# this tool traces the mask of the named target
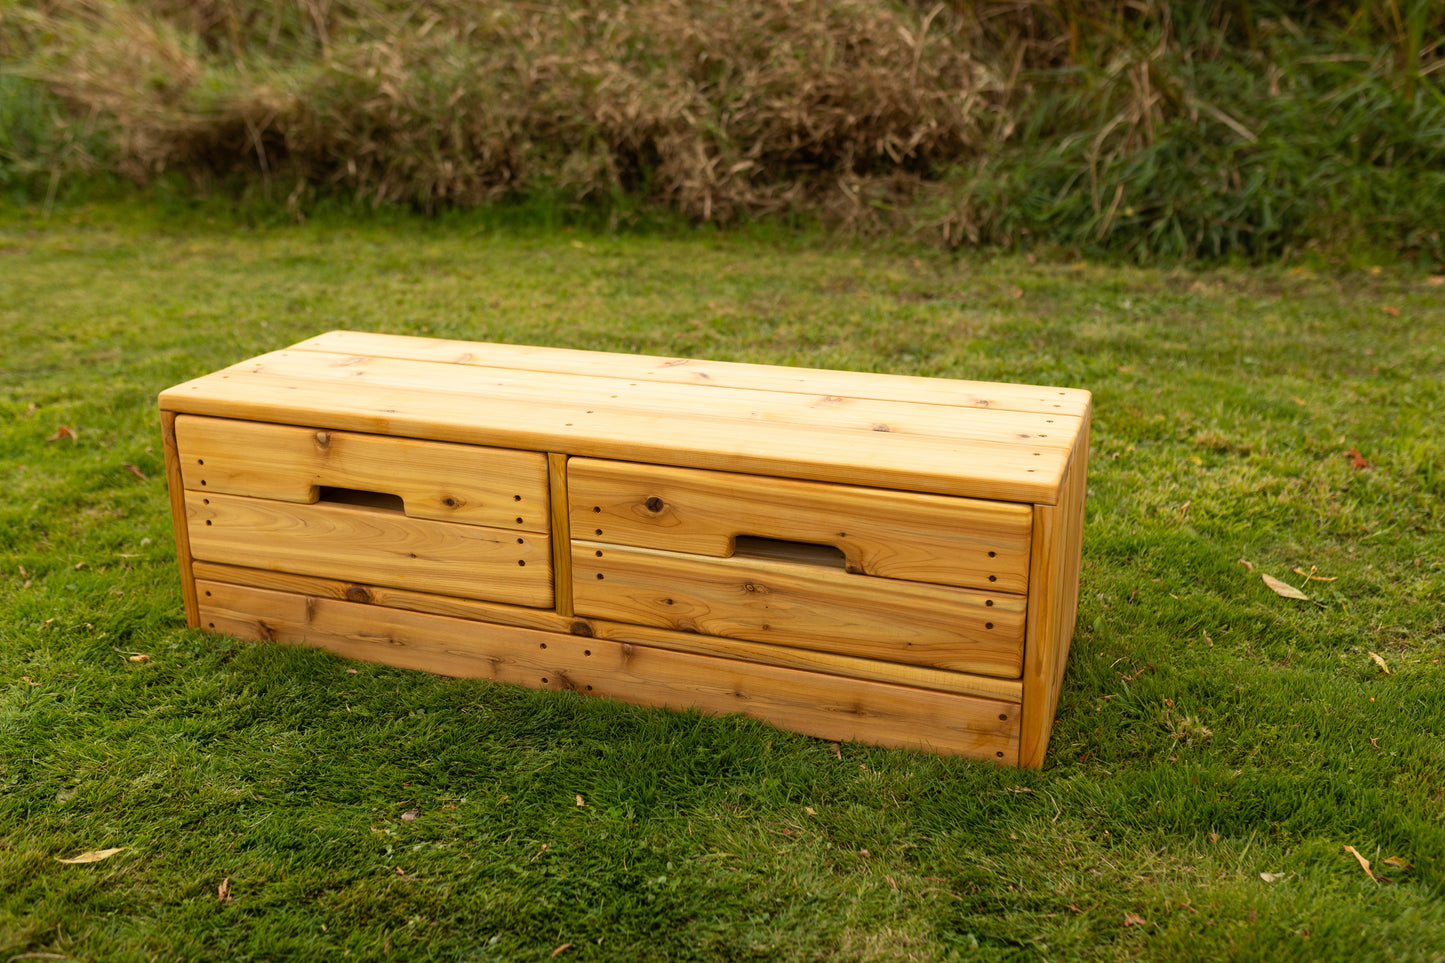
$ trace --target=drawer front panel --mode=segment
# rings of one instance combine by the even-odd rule
[[[324,487],[365,491],[400,497],[406,516],[540,533],[550,530],[546,462],[543,454],[357,433],[182,415],[176,419],[176,434],[184,486],[189,490],[256,497],[299,503],[315,503]]]
[[[1005,678],[1017,678],[1021,672],[1026,601],[1021,596],[858,576],[816,565],[743,557],[717,559],[593,542],[572,542],[574,607],[579,615]]]
[[[536,607],[549,607],[553,601],[550,541],[546,536],[410,518],[400,512],[324,502],[309,505],[225,495],[186,492],[186,511],[192,555],[198,560],[418,590],[446,595]]]
[[[1023,594],[1027,588],[1032,508],[1026,505],[727,473],[575,458],[568,462],[570,522],[574,535],[603,542],[717,557],[733,556],[738,536],[830,545],[842,551],[848,571],[888,578]]]

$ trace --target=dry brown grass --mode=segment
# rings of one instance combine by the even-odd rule
[[[869,0],[722,2],[579,0],[565,3],[485,5],[449,0],[421,5],[221,0],[189,5],[167,0],[132,5],[62,0],[43,19],[61,40],[40,64],[47,81],[70,100],[114,120],[127,172],[141,179],[172,167],[212,175],[255,172],[288,190],[337,185],[380,203],[402,202],[430,209],[549,187],[578,197],[618,191],[644,195],[698,219],[725,222],[821,199],[856,217],[882,195],[905,192],[935,165],[977,153],[1003,124],[1003,81],[954,43],[943,6],[922,13]]]

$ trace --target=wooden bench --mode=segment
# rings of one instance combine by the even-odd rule
[[[742,713],[813,736],[956,753],[1035,768],[1044,758],[1075,618],[1091,403],[1086,391],[487,344],[335,331],[168,389],[160,395],[170,489],[188,622],[208,631],[324,647],[344,656],[441,673],[581,692],[641,704]]]

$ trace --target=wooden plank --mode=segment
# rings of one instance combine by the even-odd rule
[[[790,646],[1006,678],[1017,678],[1021,667],[1025,600],[1018,596],[855,575],[816,567],[750,558],[713,559],[574,539],[572,553],[575,610],[585,616]]]
[[[1060,506],[1035,506],[1034,536],[1024,664],[1020,765],[1031,769],[1043,766],[1077,614],[1084,506],[1086,498],[1089,433],[1087,429],[1080,434]]]
[[[403,611],[205,581],[200,618],[207,629],[247,638],[299,643],[324,648],[343,656],[445,674],[578,692],[641,705],[699,709],[713,714],[742,713],[797,732],[837,741],[853,740],[983,758],[1012,766],[1017,760],[1018,707],[1014,704],[665,650],[602,639],[589,639]]]
[[[414,384],[394,385],[373,377],[364,387],[342,368],[328,367],[305,379],[270,374],[265,365],[257,369],[236,368],[164,391],[160,400],[165,409],[195,414],[558,453],[992,499],[1053,504],[1057,497],[1068,450],[880,431],[708,418],[688,419],[686,432],[679,431],[680,418],[666,408],[627,410],[587,407],[560,398],[500,399],[480,389],[473,392]],[[1077,418],[1072,426],[1059,419],[1059,431],[1077,430]]]
[[[570,523],[589,540],[721,557],[733,556],[738,535],[829,545],[842,550],[849,571],[882,577],[1016,593],[1026,592],[1032,509],[1026,505],[764,477],[577,458],[569,466]]]
[[[554,563],[554,589],[556,610],[561,615],[570,617],[573,613],[570,542],[568,460],[565,454],[549,453],[547,458],[551,511],[552,556]]]
[[[961,410],[942,405],[691,384],[673,384],[564,373],[486,369],[397,359],[283,350],[226,369],[219,380],[231,380],[256,374],[292,382],[326,381],[346,393],[365,392],[370,385],[428,389],[439,393],[458,394],[496,404],[547,402],[581,412],[667,414],[674,419],[744,422],[754,431],[768,431],[773,425],[888,432],[904,436],[925,436],[1067,452],[1073,433],[1050,428],[1050,422],[1077,426],[1078,417],[988,409]]]
[[[285,592],[527,628],[648,645],[652,647],[732,659],[1013,702],[1021,700],[1021,682],[802,649],[577,617],[566,617],[555,612],[344,581],[196,561],[194,569],[196,579],[269,589]]]
[[[680,358],[672,358],[341,331],[332,331],[299,343],[287,350],[305,350],[506,369],[597,375],[628,380],[770,390],[998,410],[1057,413],[1079,416],[1089,407],[1089,393],[1083,390],[901,375],[841,371]]]
[[[197,627],[199,623],[197,593],[193,572],[193,560],[188,532],[187,515],[177,445],[175,422],[178,418],[173,412],[161,411],[161,417],[165,468],[181,583],[184,608],[188,626]]]
[[[188,489],[313,504],[323,485],[399,495],[410,517],[537,532],[548,532],[547,469],[543,454],[339,431],[182,415],[175,423],[184,481]]]
[[[351,505],[321,503],[306,505],[228,495],[186,492],[185,505],[194,556],[207,561],[389,585],[463,597],[542,607],[552,605],[550,542],[546,536],[410,518],[398,512],[379,511]]]

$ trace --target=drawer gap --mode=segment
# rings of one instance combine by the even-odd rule
[[[321,486],[318,493],[318,501],[327,503],[342,504],[398,514],[405,514],[405,507],[403,497],[397,495],[381,492],[337,487]]]
[[[847,571],[847,561],[844,551],[829,544],[785,540],[765,537],[740,535],[735,538],[733,555],[746,557],[786,561]]]

